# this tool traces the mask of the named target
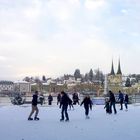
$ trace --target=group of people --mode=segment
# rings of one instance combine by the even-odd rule
[[[73,96],[73,102],[70,98],[66,92],[62,91],[61,94],[58,94],[57,99],[57,105],[60,104],[59,107],[60,109],[61,107],[61,117],[60,121],[64,121],[64,119],[65,117],[65,121],[69,121],[69,116],[67,110],[69,105],[71,107],[72,105],[72,108],[74,103],[74,106],[77,102],[79,105],[79,98],[77,93],[74,93]],[[34,113],[35,112],[34,120],[39,120],[38,116],[39,110],[37,106],[38,100],[38,91],[35,91],[34,96],[33,94],[32,105],[32,109],[30,114],[28,118],[28,120],[33,120],[32,116]],[[84,105],[86,118],[89,118],[88,113],[89,115],[89,108],[92,109],[92,102],[90,98],[90,96],[86,96],[83,100],[80,105],[82,106],[83,103]]]
[[[66,92],[62,91],[61,94],[58,94],[57,99],[57,106],[58,104],[60,109],[61,107],[61,117],[60,121],[64,121],[65,118],[65,121],[69,121],[69,116],[67,111],[68,107],[68,106],[72,106],[76,104],[77,102],[79,105],[79,98],[77,93],[74,93],[72,99],[74,100],[72,101]],[[111,114],[112,112],[112,107],[113,105],[114,113],[115,114],[117,114],[117,111],[115,106],[116,102],[116,100],[113,92],[110,89],[109,94],[109,98],[106,98],[105,107],[103,108],[106,108],[106,113],[107,113]],[[35,111],[34,121],[35,120],[39,120],[38,115],[39,110],[37,106],[38,100],[37,101],[38,97],[38,91],[35,91],[34,96],[33,94],[32,105],[32,109],[30,114],[28,118],[28,120],[33,120],[32,116]],[[83,100],[80,105],[80,106],[84,105],[86,119],[89,119],[89,110],[92,110],[92,102],[89,95],[85,96]],[[127,106],[128,102],[128,96],[126,93],[125,98],[122,92],[120,90],[119,92],[119,96],[118,100],[119,100],[121,106],[120,110],[123,110],[123,103],[125,103],[125,106],[127,110],[128,108]]]
[[[116,99],[113,92],[110,90],[109,93],[109,98],[106,98],[105,101],[105,107],[103,108],[106,108],[106,113],[107,113],[111,114],[112,112],[112,107],[113,105],[114,114],[117,114],[116,105],[115,107],[116,101]],[[123,110],[123,102],[124,104],[127,112],[128,109],[128,105],[127,107],[128,103],[129,99],[128,100],[128,96],[126,93],[124,97],[124,95],[120,90],[119,93],[118,101],[119,101],[121,107],[120,110]]]

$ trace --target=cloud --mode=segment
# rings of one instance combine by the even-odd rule
[[[104,7],[106,3],[105,0],[85,0],[85,7],[89,10],[97,10],[99,8]]]
[[[0,61],[6,61],[7,59],[8,58],[4,56],[0,56]]]

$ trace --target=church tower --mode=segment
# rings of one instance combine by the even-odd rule
[[[118,74],[122,75],[120,63],[120,58],[118,64],[118,69],[117,74],[120,75]]]
[[[114,93],[118,93],[118,91],[122,89],[122,74],[121,69],[120,60],[119,58],[118,65],[118,69],[116,74],[115,75],[114,68],[113,59],[112,62],[111,71],[108,75],[108,89],[113,91]]]
[[[110,75],[115,75],[114,68],[113,60],[112,59],[112,64],[111,71]]]

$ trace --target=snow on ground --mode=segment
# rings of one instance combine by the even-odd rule
[[[40,120],[38,121],[28,121],[27,119],[29,114],[31,110],[31,105],[15,106],[11,105],[9,106],[0,106],[0,140],[124,140],[122,139],[131,140],[140,140],[140,106],[129,105],[129,110],[127,111],[124,110],[122,111],[119,110],[119,105],[117,105],[117,111],[118,111],[117,115],[113,114],[109,115],[105,113],[104,106],[100,105],[101,106],[93,106],[93,110],[90,113],[90,119],[85,119],[84,111],[83,106],[75,106],[75,110],[68,111],[70,119],[70,122],[61,122],[59,121],[61,114],[61,110],[56,106],[50,106],[52,107],[44,106],[39,106],[39,110],[40,110],[39,114]]]

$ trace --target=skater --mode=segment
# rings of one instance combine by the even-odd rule
[[[37,118],[39,111],[39,110],[37,106],[38,100],[38,91],[35,91],[34,96],[33,94],[32,105],[32,110],[28,118],[28,120],[33,120],[32,116],[35,111],[35,115],[34,120],[39,120],[38,116]]]
[[[110,107],[109,111],[110,109],[110,113],[112,113],[112,107],[113,105],[114,113],[115,114],[117,114],[116,107],[115,106],[116,102],[114,94],[110,89],[109,93],[109,97]]]
[[[86,119],[89,119],[89,115],[88,117],[89,111],[89,107],[92,111],[92,102],[89,95],[85,96],[85,97],[81,103],[80,107],[81,106],[82,106],[83,103],[84,105],[85,111]]]
[[[40,104],[43,105],[43,104],[45,100],[44,95],[41,93],[39,97]]]
[[[109,99],[107,97],[105,100],[105,104],[104,109],[106,109],[106,113],[110,114],[110,108]]]
[[[52,105],[53,98],[51,94],[49,94],[48,99],[48,105]]]
[[[65,112],[65,117],[66,117],[65,121],[69,121],[69,117],[67,111],[67,110],[70,100],[67,94],[63,91],[62,90],[61,95],[60,108],[62,108],[61,113],[61,117],[60,121],[64,121],[64,114]]]
[[[60,92],[57,96],[57,105],[59,105],[61,100],[61,96]]]
[[[69,109],[70,111],[72,107],[74,111],[74,107],[71,99],[69,97]]]
[[[77,93],[74,93],[72,98],[73,100],[73,105],[76,105],[77,102],[79,106],[79,98]]]
[[[119,100],[121,108],[119,109],[122,110],[123,110],[123,107],[124,97],[123,93],[119,90],[119,96],[118,100]]]
[[[127,112],[128,108],[128,103],[129,101],[128,94],[125,94],[124,102],[126,110]]]

